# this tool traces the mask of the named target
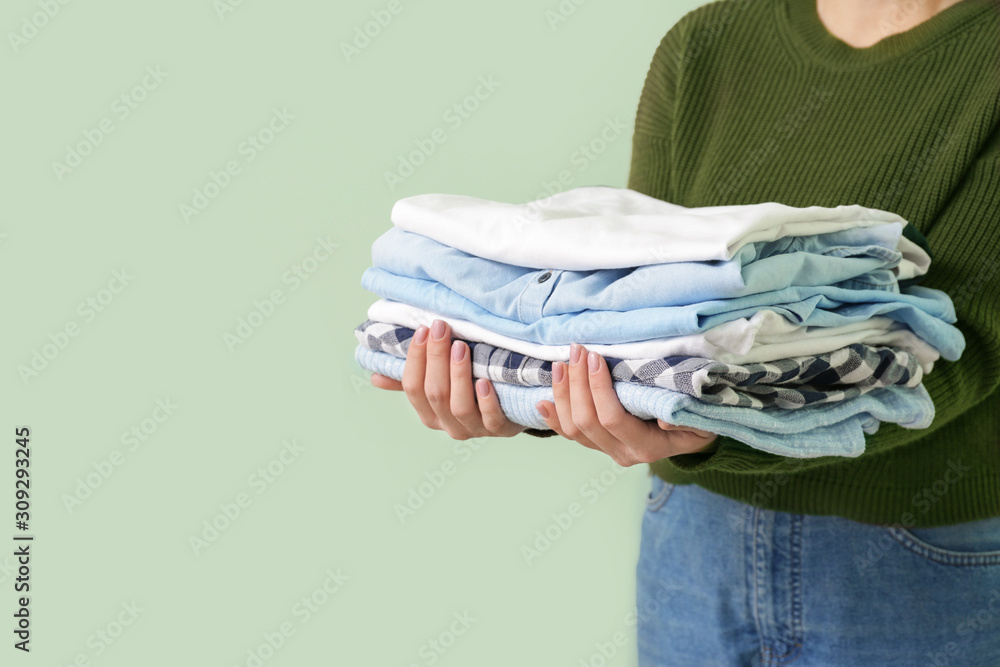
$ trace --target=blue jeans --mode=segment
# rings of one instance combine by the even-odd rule
[[[841,517],[794,514],[760,509],[691,485],[672,485],[654,475],[643,520],[637,574],[638,650],[640,666],[722,667],[794,665],[798,667],[995,667],[1000,664],[1000,517],[944,527],[910,528],[859,523]]]

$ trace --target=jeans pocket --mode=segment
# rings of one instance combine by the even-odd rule
[[[891,526],[885,528],[895,540],[910,551],[931,561],[954,566],[990,566],[1000,565],[1000,516],[989,519],[929,528],[903,528],[899,526]]]
[[[651,487],[647,497],[646,506],[646,510],[650,512],[658,512],[664,505],[667,501],[675,485],[666,481],[654,474],[652,476]]]

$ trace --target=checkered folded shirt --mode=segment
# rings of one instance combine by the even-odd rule
[[[842,401],[889,385],[918,386],[922,379],[923,371],[917,358],[904,350],[888,347],[853,344],[830,353],[742,365],[735,365],[704,358],[674,356],[657,359],[620,359],[604,356],[613,379],[681,392],[713,404],[762,409],[768,407],[795,409],[806,405]],[[552,386],[551,362],[479,342],[458,339],[470,346],[473,376],[486,378],[492,381],[527,386]],[[355,329],[355,335],[360,344],[370,349],[405,358],[414,330],[396,324],[367,320]]]

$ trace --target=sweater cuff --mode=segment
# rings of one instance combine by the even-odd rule
[[[684,454],[662,459],[651,464],[655,468],[670,468],[683,474],[708,473],[767,474],[783,471],[787,472],[826,465],[845,460],[843,456],[827,456],[811,458],[790,458],[764,452],[733,438],[719,435],[718,448],[711,452]]]
[[[665,460],[682,472],[699,472],[718,468],[722,464],[735,452],[745,450],[747,445],[727,436],[719,435],[716,441],[714,448],[706,452],[698,452],[676,455]]]

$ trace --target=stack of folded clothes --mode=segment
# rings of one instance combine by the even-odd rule
[[[569,360],[569,344],[578,342],[606,358],[622,406],[634,415],[726,435],[760,450],[789,457],[856,456],[864,452],[864,437],[885,421],[916,429],[931,425],[934,406],[921,381],[938,359],[957,360],[966,345],[947,294],[918,285],[931,260],[921,236],[894,213],[853,205],[796,208],[776,203],[687,208],[622,188],[587,185],[521,205],[455,195],[423,194],[398,201],[391,212],[393,227],[372,244],[373,265],[362,275],[362,286],[379,297],[356,330],[355,360],[364,368],[400,380],[413,330],[441,318],[470,346],[474,377],[490,378],[507,418],[530,428],[547,429],[534,404],[552,399],[551,362]]]

